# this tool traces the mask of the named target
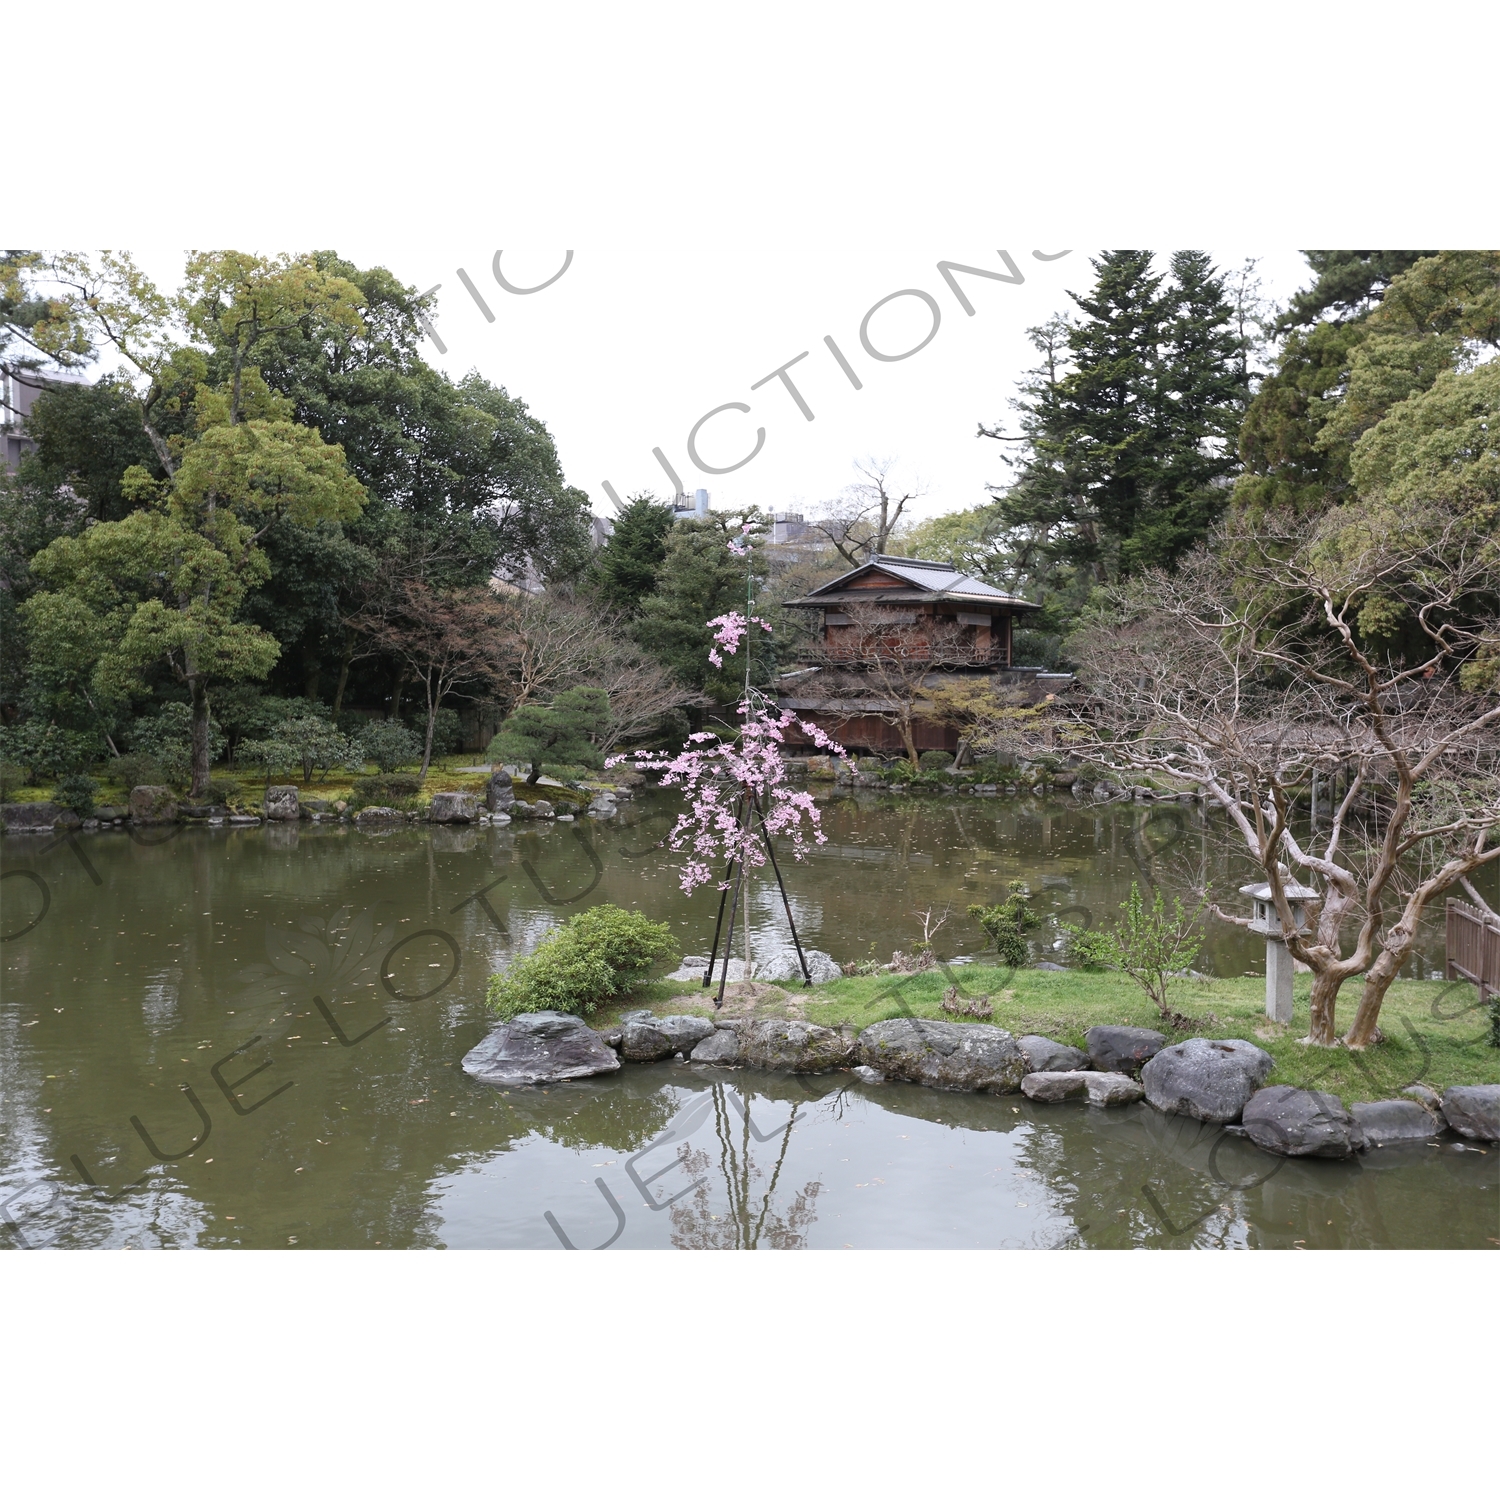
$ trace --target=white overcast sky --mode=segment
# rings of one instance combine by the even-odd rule
[[[926,491],[910,513],[925,516],[983,503],[986,483],[1005,479],[1000,444],[975,436],[978,423],[1012,422],[1008,402],[1036,357],[1025,330],[1072,305],[1068,292],[1090,288],[1092,249],[1063,254],[1050,243],[1015,242],[1007,251],[1025,281],[1018,285],[953,273],[975,310],[968,316],[937,267],[944,260],[1010,274],[996,249],[958,242],[884,252],[739,251],[687,244],[667,252],[579,249],[551,286],[522,296],[505,290],[494,276],[495,246],[476,241],[422,251],[371,242],[331,245],[361,265],[382,264],[420,290],[440,286],[433,326],[447,350],[426,341],[426,357],[456,379],[473,369],[525,401],[554,436],[567,481],[587,491],[595,514],[614,514],[604,483],[623,497],[644,488],[666,497],[673,486],[652,451],[660,448],[688,491],[708,488],[715,508],[755,503],[767,508],[814,510],[855,478],[855,460],[892,459],[905,486]],[[924,291],[938,307],[937,332],[908,358],[881,362],[863,348],[859,331],[867,313],[887,296],[904,291]],[[922,298],[904,295],[888,303],[871,317],[866,336],[881,353],[900,354],[931,334],[934,314]],[[1280,302],[1311,278],[1301,253],[1283,248],[1210,251],[1226,270],[1254,256],[1267,295]],[[499,270],[512,287],[540,286],[564,266],[567,250],[504,249]],[[724,411],[703,426],[696,446],[703,463],[723,469],[743,458],[766,433],[758,455],[730,474],[708,474],[693,464],[686,440],[700,417],[732,401],[751,409]],[[184,256],[159,250],[140,257],[163,285],[175,285]],[[788,373],[814,417],[809,422],[779,378],[751,387],[805,352]],[[856,390],[823,341],[831,336],[862,383]],[[494,320],[489,321],[457,273],[464,270]],[[259,249],[312,249],[312,239]]]

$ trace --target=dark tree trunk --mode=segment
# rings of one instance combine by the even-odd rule
[[[197,802],[207,796],[210,778],[209,733],[210,704],[206,687],[201,677],[195,675],[190,682],[191,704],[191,779],[189,796]]]
[[[341,710],[344,696],[347,686],[352,658],[354,637],[352,632],[346,630],[343,650],[341,654],[339,673],[332,711],[332,716],[336,721]]]

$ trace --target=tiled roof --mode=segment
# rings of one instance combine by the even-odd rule
[[[1039,607],[1022,597],[1010,595],[945,563],[920,559],[876,555],[867,562],[813,591],[803,599],[787,603],[813,605],[822,602],[823,596],[840,594],[848,588],[850,581],[873,570],[878,570],[899,579],[911,588],[926,594],[1029,608]],[[871,596],[879,595],[879,590],[869,590]]]

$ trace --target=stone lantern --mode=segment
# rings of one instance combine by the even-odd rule
[[[1240,893],[1252,899],[1253,915],[1248,930],[1266,936],[1266,1015],[1279,1023],[1290,1024],[1293,1012],[1293,959],[1284,941],[1282,923],[1268,882],[1241,886]],[[1296,933],[1305,936],[1312,930],[1305,914],[1306,904],[1318,898],[1318,890],[1297,883],[1283,868],[1282,888],[1291,910]]]

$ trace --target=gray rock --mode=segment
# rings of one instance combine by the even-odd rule
[[[794,947],[786,946],[753,961],[753,975],[758,980],[771,983],[797,982],[802,984],[804,976]],[[804,948],[803,952],[813,984],[827,983],[843,977],[841,968],[826,952]]]
[[[109,805],[95,807],[94,816],[102,822],[119,822],[129,816],[129,810],[127,806]]]
[[[600,793],[593,798],[587,810],[589,815],[600,818],[607,818],[615,816],[618,811],[617,805],[613,797],[608,794]]]
[[[1128,1075],[1120,1072],[1091,1072],[1083,1073],[1089,1103],[1094,1106],[1107,1107],[1123,1106],[1139,1101],[1143,1096],[1144,1091],[1140,1083]]]
[[[1195,1037],[1159,1050],[1144,1063],[1139,1074],[1149,1103],[1164,1113],[1183,1115],[1208,1123],[1222,1124],[1238,1121],[1246,1104],[1274,1066],[1274,1059],[1265,1051],[1243,1039],[1217,1040]]]
[[[551,802],[545,799],[536,799],[530,805],[530,815],[535,819],[553,819],[555,811]]]
[[[1019,1038],[1018,1044],[1028,1064],[1028,1072],[1057,1072],[1082,1070],[1088,1066],[1088,1056],[1080,1050],[1041,1036],[1029,1035]]]
[[[492,814],[510,811],[516,799],[512,780],[507,772],[500,770],[492,773],[486,787],[486,808]]]
[[[386,806],[369,806],[361,809],[354,817],[355,824],[359,826],[377,826],[393,824],[405,820],[405,814],[399,810]]]
[[[478,798],[469,792],[436,792],[431,799],[428,815],[429,822],[440,824],[468,824],[474,822],[479,814]]]
[[[58,804],[48,801],[0,804],[0,824],[6,833],[50,833],[63,811]]]
[[[1043,1102],[1060,1102],[1071,1097],[1085,1096],[1089,1104],[1099,1107],[1123,1106],[1141,1100],[1143,1091],[1139,1083],[1125,1074],[1087,1070],[1063,1071],[1045,1071],[1028,1074],[1022,1081],[1022,1090],[1027,1097]]]
[[[684,958],[678,969],[664,977],[679,982],[702,982],[708,970],[708,960],[702,957]],[[727,965],[729,983],[741,982],[747,977],[744,962],[740,959],[730,959]],[[722,958],[713,969],[712,979],[715,983],[722,977],[725,966]],[[752,963],[751,973],[756,972]]]
[[[690,1062],[723,1065],[733,1065],[740,1060],[740,1038],[735,1030],[724,1027],[715,1029],[694,1047],[689,1056]]]
[[[856,1043],[851,1030],[836,1030],[795,1019],[768,1018],[751,1021],[740,1031],[740,1061],[748,1066],[797,1073],[818,1073],[848,1066],[855,1061]]]
[[[1286,1085],[1275,1085],[1258,1090],[1243,1109],[1242,1124],[1249,1139],[1266,1151],[1288,1156],[1348,1157],[1359,1148],[1362,1140],[1357,1123],[1335,1095],[1296,1088]]]
[[[1402,1093],[1420,1101],[1432,1110],[1439,1110],[1441,1106],[1441,1097],[1430,1087],[1420,1084],[1414,1084],[1403,1089]]]
[[[627,1021],[621,1027],[621,1055],[629,1061],[650,1062],[693,1051],[697,1045],[714,1032],[714,1023],[706,1018],[683,1016],[648,1016]]]
[[[297,821],[300,817],[299,793],[296,785],[272,785],[267,788],[264,800],[265,817],[271,822],[284,822]]]
[[[1029,1073],[1022,1079],[1022,1091],[1027,1098],[1049,1103],[1062,1101],[1072,1097],[1085,1095],[1088,1072],[1076,1070],[1043,1070]]]
[[[622,1065],[613,1051],[577,1016],[545,1011],[521,1015],[498,1027],[462,1059],[463,1070],[482,1082],[499,1085],[546,1084],[616,1071]]]
[[[1034,969],[1042,971],[1055,972],[1068,972],[1064,966],[1048,960],[1041,960],[1032,965]]]
[[[131,821],[137,824],[159,824],[176,822],[178,804],[175,796],[169,788],[162,786],[137,786],[131,792],[129,801]]]
[[[1085,1040],[1092,1065],[1100,1071],[1121,1071],[1132,1074],[1138,1073],[1142,1065],[1166,1044],[1167,1038],[1161,1033],[1144,1028],[1113,1026],[1096,1026],[1086,1031]]]
[[[1444,1123],[1422,1104],[1410,1099],[1355,1103],[1349,1110],[1361,1133],[1364,1147],[1382,1147],[1396,1143],[1431,1139],[1442,1133]]]
[[[533,815],[531,804],[517,798],[508,810],[508,814],[513,820],[523,821],[531,819]]]
[[[1449,1087],[1443,1094],[1441,1106],[1443,1114],[1450,1128],[1470,1139],[1492,1141],[1500,1140],[1500,1083]]]
[[[1026,1058],[1010,1032],[988,1025],[899,1018],[874,1024],[859,1035],[859,1061],[897,1079],[948,1090],[1011,1093],[1019,1091],[1029,1068]]]
[[[884,1074],[867,1065],[859,1064],[852,1069],[853,1074],[863,1082],[872,1085],[882,1084],[886,1081]]]

